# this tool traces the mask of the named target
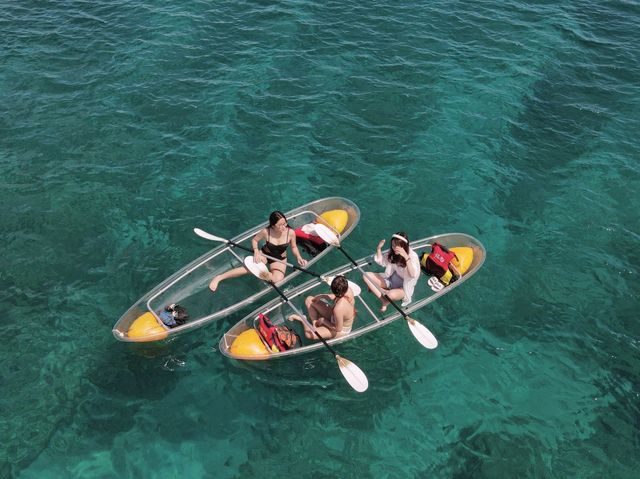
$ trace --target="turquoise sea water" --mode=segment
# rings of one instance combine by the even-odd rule
[[[298,477],[392,478],[635,477],[640,467],[640,216],[640,32],[640,5],[637,1],[501,2],[121,1],[0,1],[0,186],[2,194],[0,276],[0,478],[209,478]],[[484,268],[468,283],[415,316],[435,333],[441,344],[434,352],[423,349],[400,321],[339,348],[366,372],[371,386],[362,396],[348,388],[327,352],[252,367],[225,359],[216,349],[219,336],[247,310],[161,346],[137,347],[115,341],[110,331],[117,318],[149,288],[211,247],[191,233],[194,225],[228,238],[262,221],[275,208],[286,210],[314,199],[334,195],[349,197],[361,207],[362,221],[348,240],[348,251],[356,258],[371,253],[379,239],[403,228],[413,239],[453,230],[479,237],[489,252]],[[321,263],[328,269],[345,262],[337,251]]]

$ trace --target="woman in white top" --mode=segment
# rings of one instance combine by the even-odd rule
[[[420,262],[416,253],[410,248],[407,233],[399,232],[392,235],[390,251],[384,257],[381,250],[385,242],[384,238],[379,243],[373,260],[379,265],[385,267],[384,273],[366,273],[362,276],[369,288],[382,301],[381,312],[385,312],[389,303],[383,295],[394,301],[401,300],[404,307],[411,302],[413,292],[420,275]]]

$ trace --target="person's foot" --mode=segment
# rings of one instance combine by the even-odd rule
[[[381,307],[380,308],[380,312],[386,312],[387,308],[389,304],[388,302],[383,302]]]
[[[213,292],[215,292],[216,291],[220,280],[219,281],[218,276],[217,276],[213,278],[214,279],[210,282],[209,289]]]
[[[259,278],[263,280],[268,282],[274,282],[273,279],[272,273],[265,271],[260,273]]]
[[[302,321],[302,319],[299,315],[295,314],[293,314],[288,317],[288,320],[292,322],[295,321]]]

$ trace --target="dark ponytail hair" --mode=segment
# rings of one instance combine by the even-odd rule
[[[269,226],[273,228],[280,219],[285,219],[285,223],[287,221],[285,216],[281,211],[277,210],[271,213],[269,217]]]

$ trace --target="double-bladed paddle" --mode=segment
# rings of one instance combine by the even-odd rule
[[[434,335],[423,325],[414,319],[408,316],[396,302],[390,299],[386,293],[374,283],[372,283],[385,299],[403,316],[407,323],[411,332],[421,345],[428,349],[436,349],[438,342]],[[315,227],[315,233],[326,242],[339,249],[363,274],[368,275],[369,273],[363,270],[351,256],[341,247],[340,242],[336,234],[323,224],[317,224]]]
[[[341,356],[334,350],[318,332],[317,330],[280,289],[271,281],[267,279],[269,276],[269,271],[264,263],[255,263],[253,257],[249,256],[244,259],[244,266],[254,275],[271,285],[280,296],[315,334],[317,337],[334,356],[337,361],[340,371],[352,388],[358,392],[364,392],[368,387],[368,380],[365,374],[356,364]]]
[[[289,299],[273,282],[269,280],[269,271],[264,263],[255,263],[253,256],[247,256],[244,260],[245,267],[253,274],[257,277],[268,283],[295,312],[316,335],[321,340],[324,345],[334,356],[338,364],[340,371],[352,388],[358,392],[363,392],[367,390],[368,386],[368,379],[362,370],[354,363],[338,354],[326,341],[318,332],[313,325],[309,323],[305,315],[303,315]],[[213,235],[198,228],[194,228],[194,232],[199,236],[205,239],[215,241],[226,243],[247,251],[252,252],[250,248],[244,246],[230,240]],[[330,284],[333,278],[326,278],[316,273],[284,262],[298,270],[315,276]],[[349,281],[349,285],[356,296],[360,293],[360,287],[354,283]]]

